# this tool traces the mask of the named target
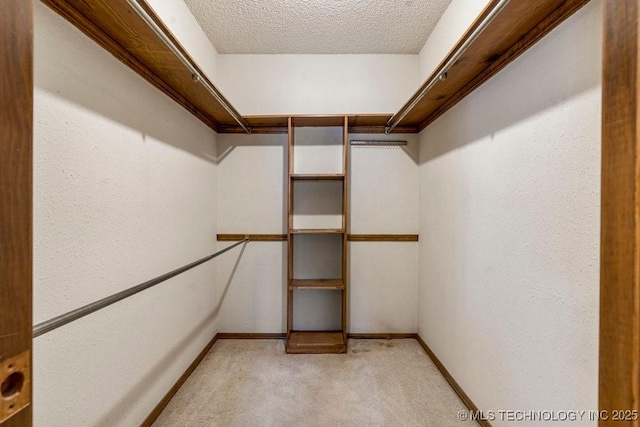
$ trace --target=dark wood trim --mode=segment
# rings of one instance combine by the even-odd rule
[[[640,184],[640,139],[638,87],[640,83],[640,77],[638,72],[640,7],[637,1],[606,0],[604,7],[603,72],[602,98],[603,102],[602,121],[602,156],[600,302],[599,379],[599,410],[640,410]],[[599,426],[618,425],[613,419],[599,421]],[[640,425],[640,421],[636,420],[623,425]]]
[[[291,231],[293,228],[293,207],[294,203],[293,196],[293,182],[290,177],[295,173],[294,166],[294,142],[295,130],[292,118],[288,116],[287,121],[288,130],[287,143],[287,218],[287,284],[294,280],[293,271],[294,239]],[[286,308],[287,330],[287,341],[291,336],[291,332],[293,328],[293,306],[294,290],[287,288]]]
[[[348,241],[357,242],[417,242],[420,237],[416,234],[348,234]],[[248,235],[251,241],[287,241],[287,234],[217,234],[217,241],[238,241],[242,240]]]
[[[253,339],[257,340],[276,339],[287,339],[287,333],[218,333],[218,339]]]
[[[344,351],[347,352],[348,343],[347,334],[348,326],[348,317],[349,309],[348,305],[349,297],[349,277],[348,254],[348,242],[349,220],[350,201],[349,196],[349,175],[350,165],[349,156],[350,152],[349,133],[350,120],[348,116],[343,117],[343,172],[344,178],[342,182],[343,189],[342,190],[342,227],[344,230],[342,237],[342,274],[343,288],[341,298],[342,307],[341,320],[343,341],[345,345]]]
[[[416,242],[419,240],[419,236],[416,234],[349,234],[348,240],[354,242]]]
[[[480,413],[478,408],[455,380],[443,364],[420,336],[416,333],[416,339],[421,346],[442,374],[452,388],[468,409],[476,414]],[[482,426],[491,427],[491,424],[485,420],[478,420],[477,422]]]
[[[346,337],[353,339],[383,339],[387,340],[396,339],[417,339],[417,333],[348,333]]]
[[[0,422],[4,427],[27,426],[32,425],[32,407],[31,403],[32,387],[31,351],[32,345],[32,268],[33,144],[33,0],[7,0],[0,3],[0,130],[0,383],[15,373],[22,374],[23,382],[19,392],[0,398]]]
[[[167,393],[146,418],[141,425],[143,427],[150,427],[158,417],[167,405],[201,362],[202,360],[209,352],[218,339],[220,334],[216,334],[198,355]]]
[[[240,241],[244,239],[248,236],[251,241],[287,241],[287,234],[217,234],[217,241]]]

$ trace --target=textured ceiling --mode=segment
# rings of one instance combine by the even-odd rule
[[[451,0],[184,0],[219,53],[224,54],[417,54],[422,47]]]

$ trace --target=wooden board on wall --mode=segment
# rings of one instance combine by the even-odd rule
[[[192,80],[191,72],[131,8],[125,0],[42,0],[121,61],[219,133],[245,133],[219,100],[214,97],[199,83]],[[507,5],[452,66],[447,74],[448,78],[438,82],[427,96],[421,98],[419,94],[435,74],[430,77],[407,102],[396,115],[407,111],[406,116],[392,132],[397,133],[417,133],[516,58],[585,4],[589,0],[539,0],[535,2],[511,1]],[[383,133],[391,114],[350,114],[349,119],[350,133]],[[288,117],[281,115],[267,116],[247,116],[240,119],[252,128],[252,133],[286,133]],[[195,69],[199,67],[144,0],[138,0],[141,5]],[[341,125],[338,120],[345,115],[325,116],[324,124],[321,116],[295,116],[295,126]],[[457,48],[463,45],[483,19],[500,0],[492,0],[442,63],[446,62]],[[220,97],[231,110],[235,110],[220,93]],[[212,82],[205,78],[210,87],[216,88]]]
[[[417,242],[420,237],[416,234],[347,234],[347,240],[351,242]],[[287,241],[287,234],[217,234],[217,241],[240,241],[247,237],[252,241],[256,242],[261,241]]]
[[[41,0],[47,5],[70,22],[135,72],[159,89],[198,118],[208,126],[217,131],[220,126],[239,126],[234,118],[215,97],[208,92],[202,84],[193,80],[191,72],[128,4],[126,0]],[[184,48],[144,0],[139,0],[141,5],[184,56],[190,61],[194,68],[198,69],[197,65]],[[215,88],[212,82],[203,76],[210,86]]]
[[[17,375],[22,375],[21,389],[17,395],[12,392],[0,398],[0,421],[8,416],[2,427],[31,425],[32,415],[30,401],[31,387],[32,299],[32,169],[33,53],[33,0],[2,0],[0,12],[0,112],[0,382],[12,383],[17,387]]]
[[[305,120],[307,124],[311,123],[317,127],[321,121],[314,119],[318,117],[325,117],[326,123],[333,124],[338,126],[338,120],[344,117],[344,115],[327,116],[305,116],[299,115],[290,116],[274,115],[272,116],[265,115],[261,116],[243,116],[251,127],[252,133],[259,134],[286,134],[288,131],[288,117],[299,118],[296,124],[298,126],[304,126]],[[392,114],[357,114],[355,115],[348,115],[349,119],[349,134],[383,134],[385,131],[385,126]],[[238,126],[219,126],[219,133],[244,133],[244,130]],[[419,129],[415,126],[399,126],[394,129],[393,133],[417,133]]]
[[[602,159],[601,250],[600,323],[599,380],[599,408],[608,411],[619,410],[640,411],[640,184],[640,166],[638,162],[640,154],[640,111],[638,99],[640,81],[639,70],[639,20],[640,8],[637,1],[606,0],[605,5],[604,26],[603,73]],[[640,425],[640,421],[616,422],[612,418],[600,421],[600,425]]]
[[[399,126],[416,127],[419,132],[455,105],[490,78],[505,67],[566,19],[586,4],[590,0],[558,0],[510,1],[450,68],[445,79],[439,80],[439,70],[470,37],[500,0],[492,0],[460,39],[434,72],[396,114],[407,113]],[[422,98],[420,94],[432,79],[437,83]]]

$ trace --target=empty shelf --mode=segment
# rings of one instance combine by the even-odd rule
[[[291,228],[290,233],[295,234],[343,234],[345,230],[341,229],[292,229]]]
[[[295,279],[290,282],[289,289],[299,289],[322,290],[342,290],[345,288],[343,279]]]
[[[297,180],[344,180],[344,174],[293,174],[290,179]]]
[[[346,349],[344,337],[342,331],[327,332],[305,331],[292,331],[286,345],[287,353],[297,354],[322,353],[344,353]]]

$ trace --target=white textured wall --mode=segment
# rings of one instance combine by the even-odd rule
[[[219,55],[216,84],[242,114],[249,115],[381,113],[395,113],[416,89],[419,83],[417,55]]]
[[[471,399],[483,410],[596,410],[597,406],[599,272],[601,61],[601,1],[593,1],[420,134],[420,267],[419,332]],[[496,420],[495,426],[512,424]]]
[[[349,139],[399,139],[408,141],[407,147],[370,147],[352,146],[350,154],[350,232],[356,234],[416,234],[418,229],[418,135],[395,134],[389,137],[381,135],[351,135]],[[417,331],[418,287],[418,242],[350,242],[350,332],[391,333],[413,333]]]
[[[287,135],[234,135],[220,134],[218,138],[219,159],[218,174],[218,233],[283,234],[286,229],[286,157]],[[266,333],[283,332],[286,327],[286,242],[252,242],[247,245],[240,262],[234,257],[221,257],[218,266],[218,283],[221,300],[219,332],[247,332]],[[225,242],[221,242],[220,247],[229,246]]]
[[[36,1],[35,24],[34,223],[34,324],[158,276],[213,252],[216,248],[216,190],[215,133],[135,74],[45,6]],[[216,263],[207,263],[144,292],[34,340],[34,413],[36,426],[138,426],[215,334]]]
[[[284,233],[286,229],[286,135],[218,135],[220,158],[218,172],[218,229],[220,233]],[[351,281],[349,331],[354,332],[393,332],[408,333],[417,331],[417,243],[351,242],[349,246],[350,277]],[[398,148],[351,148],[350,230],[354,233],[416,233],[418,224],[417,211],[417,135],[394,135],[393,138],[406,138],[411,142],[406,150]],[[220,258],[218,273],[218,284],[222,298],[219,328],[221,332],[284,332],[286,328],[286,242],[251,242],[236,267],[236,257]],[[339,319],[339,312],[334,317],[321,312],[339,307],[337,298],[325,292],[298,291],[295,313],[305,315],[296,319],[296,328],[336,328],[331,319]],[[357,135],[353,138],[366,138],[374,135]],[[324,257],[329,267],[331,257]]]

